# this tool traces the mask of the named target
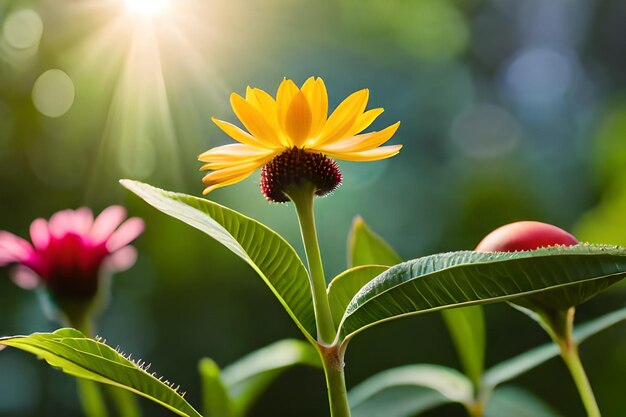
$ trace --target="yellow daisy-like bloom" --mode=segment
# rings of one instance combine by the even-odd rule
[[[299,155],[316,155],[330,161],[327,157],[350,161],[372,161],[388,158],[397,154],[403,145],[381,146],[394,135],[399,126],[398,122],[380,131],[361,134],[383,111],[382,107],[366,111],[369,93],[366,88],[350,95],[328,117],[328,97],[326,88],[321,78],[310,77],[300,88],[291,80],[286,79],[280,83],[275,99],[263,90],[248,87],[244,98],[234,92],[231,96],[231,104],[234,112],[245,127],[247,132],[228,122],[216,119],[212,119],[223,131],[239,143],[216,147],[201,154],[198,159],[206,164],[200,170],[212,170],[202,180],[207,186],[202,194],[206,194],[217,188],[240,182],[258,169],[286,152],[295,152]],[[287,162],[294,164],[294,156]],[[295,161],[301,161],[299,156]]]

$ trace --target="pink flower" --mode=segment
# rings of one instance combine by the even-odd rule
[[[135,263],[137,254],[135,248],[128,245],[141,234],[144,228],[144,221],[136,217],[125,220],[127,212],[122,206],[109,206],[95,220],[90,209],[83,207],[76,210],[65,210],[57,212],[47,221],[41,218],[34,220],[30,227],[31,243],[9,232],[0,231],[0,265],[17,264],[11,274],[14,281],[23,288],[30,289],[42,284],[56,297],[75,299],[92,298],[97,293],[99,277],[102,273],[123,271],[129,268]]]

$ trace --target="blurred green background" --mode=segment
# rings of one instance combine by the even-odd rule
[[[136,242],[140,255],[137,266],[115,278],[112,302],[97,331],[112,345],[152,363],[152,369],[181,385],[191,403],[200,406],[197,360],[208,355],[223,366],[277,339],[301,336],[270,292],[248,266],[211,239],[157,212],[122,189],[116,180],[126,177],[198,196],[202,190],[196,155],[211,147],[231,141],[210,122],[210,116],[236,122],[228,103],[231,90],[242,94],[248,84],[273,93],[284,76],[301,83],[311,75],[322,76],[334,107],[353,90],[370,87],[370,107],[385,107],[386,111],[373,126],[375,130],[401,119],[402,126],[391,142],[405,145],[400,155],[389,160],[364,164],[340,163],[346,182],[331,196],[317,201],[317,219],[328,279],[346,267],[346,236],[353,216],[359,214],[406,258],[442,251],[473,248],[487,232],[507,222],[528,219],[550,222],[573,232],[582,240],[626,245],[626,2],[619,0],[162,0],[145,3],[138,0],[1,0],[0,5],[0,228],[25,236],[32,219],[69,207],[89,206],[96,211],[117,202],[147,221],[147,232]],[[459,367],[439,314],[403,319],[370,330],[352,342],[347,356],[347,382],[350,387],[382,369],[404,364],[426,362]],[[80,416],[73,380],[20,352],[7,349],[0,354],[0,416]],[[624,416],[623,382],[626,377],[626,332],[622,324],[587,341],[581,353],[605,416]],[[282,377],[258,403],[252,416],[322,416],[328,413],[322,373],[311,369],[294,369]],[[487,306],[488,343],[487,362],[493,364],[549,339],[532,321],[506,305]],[[242,183],[213,192],[210,198],[260,220],[284,235],[302,253],[295,215],[291,206],[266,203],[258,188],[258,174]],[[54,330],[57,326],[41,313],[36,295],[13,286],[5,269],[0,271],[0,335]],[[514,382],[540,396],[565,416],[583,416],[582,406],[564,365],[556,358]],[[579,308],[579,322],[625,304],[626,287],[621,284]],[[464,416],[462,408],[451,407],[431,413],[436,416]],[[171,415],[142,400],[147,416]]]

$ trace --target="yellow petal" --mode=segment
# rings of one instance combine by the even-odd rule
[[[365,151],[378,147],[388,141],[396,132],[401,122],[398,122],[380,131],[345,138],[335,142],[313,148],[310,149],[323,153],[332,152],[345,152],[349,153]]]
[[[201,194],[206,195],[215,189],[231,185],[241,181],[245,179],[252,174],[253,170],[252,172],[246,174],[242,174],[241,176],[233,178],[233,179],[219,183],[217,183],[205,188]]]
[[[308,137],[310,131],[312,115],[309,104],[303,92],[298,90],[298,92],[291,101],[290,105],[287,112],[284,126],[287,133],[292,140],[293,144],[298,147],[302,146]]]
[[[389,158],[399,153],[399,152],[403,145],[392,145],[388,146],[380,147],[365,151],[357,152],[325,152],[326,155],[332,158],[349,161],[361,162],[372,161]]]
[[[349,129],[348,135],[351,136],[356,135],[364,130],[371,125],[377,117],[384,112],[384,108],[377,108],[365,112],[358,117],[357,118],[354,125]]]
[[[229,136],[239,142],[245,144],[266,149],[268,145],[244,131],[238,127],[228,122],[224,121],[214,118],[210,119],[223,131]]]
[[[236,115],[249,132],[253,136],[260,142],[264,143],[268,147],[274,147],[281,146],[279,138],[279,134],[256,108],[236,93],[231,94],[231,105]]]
[[[200,167],[200,171],[214,170],[212,171],[222,170],[228,168],[233,168],[242,164],[254,163],[261,166],[273,159],[275,155],[272,154],[267,156],[251,157],[247,158],[236,161],[234,160],[219,162],[215,162],[207,163]]]
[[[239,143],[235,144],[229,144],[209,149],[198,156],[198,160],[205,162],[223,161],[241,156],[255,156],[257,155],[271,153],[272,151],[270,150],[249,145]]]
[[[252,88],[248,86],[246,90],[246,95],[245,100],[253,106],[262,114],[267,117],[267,116],[271,116],[271,118],[277,118],[277,106],[275,100],[268,94],[262,90],[257,88]]]
[[[202,170],[215,170],[230,167],[236,165],[250,163],[264,163],[270,160],[276,154],[273,151],[242,144],[230,144],[211,149],[205,152],[198,157],[199,161],[208,162],[199,169]]]
[[[255,94],[252,87],[248,86],[247,85],[246,90],[245,100],[257,108],[257,110],[261,110],[260,104],[259,104]]]
[[[366,88],[352,94],[341,103],[329,117],[314,145],[318,146],[322,144],[331,142],[346,136],[350,129],[355,123],[357,119],[363,112],[367,104],[369,92]]]
[[[279,123],[282,129],[286,134],[285,128],[285,122],[288,110],[292,100],[295,95],[300,91],[293,81],[288,79],[284,79],[281,83],[277,91],[276,100],[278,111],[278,117]],[[290,142],[289,147],[294,146],[290,139],[288,138]],[[289,136],[286,133],[287,138]]]
[[[260,165],[253,163],[246,164],[223,169],[212,172],[206,175],[202,180],[208,186],[202,193],[206,195],[214,189],[239,182],[251,175]]]
[[[314,79],[314,77],[310,77],[304,84],[301,89],[301,90],[305,95],[310,106],[312,115],[311,127],[309,136],[316,137],[325,123],[328,116],[328,97],[325,85],[321,78]]]
[[[278,113],[278,107],[276,102],[272,96],[266,92],[255,87],[252,91],[260,107],[262,114],[266,116],[267,120],[279,134],[280,143],[285,147],[291,147],[291,144],[289,140],[282,130],[279,122]]]

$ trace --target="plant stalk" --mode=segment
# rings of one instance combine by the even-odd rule
[[[85,416],[90,417],[108,417],[108,412],[102,389],[104,389],[112,400],[117,410],[117,415],[124,417],[137,417],[141,416],[141,411],[135,400],[134,395],[118,387],[103,385],[86,379],[76,378],[77,383],[78,393]],[[92,318],[91,309],[83,306],[83,308],[66,308],[66,324],[77,329],[87,337],[93,338],[95,336],[94,327],[94,322]]]
[[[589,381],[582,364],[578,352],[577,346],[573,345],[568,351],[562,351],[561,355],[570,372],[578,390],[588,415],[588,417],[600,417],[601,414]]]
[[[550,312],[543,312],[539,313],[541,320],[540,322],[561,350],[561,356],[570,372],[578,391],[588,416],[589,417],[600,417],[601,414],[591,386],[582,364],[578,351],[578,347],[573,338],[573,326],[575,311],[575,307],[572,307],[567,310],[562,310]]]
[[[311,184],[307,183],[296,187],[292,187],[287,193],[296,208],[299,223],[307,259],[317,330],[317,347],[320,353],[326,380],[331,417],[350,417],[350,413],[345,380],[343,356],[343,349],[335,344],[336,330],[332,317],[326,288],[326,284],[315,224],[313,205],[315,196],[315,187]]]
[[[318,340],[321,344],[328,345],[332,344],[336,335],[336,332],[332,317],[326,289],[326,284],[316,230],[313,207],[315,189],[313,185],[307,183],[297,187],[292,187],[287,194],[296,207],[297,214],[309,269],[311,287],[317,328]]]
[[[108,413],[105,401],[102,394],[101,388],[97,382],[81,378],[76,378],[77,387],[78,393],[83,411],[86,417],[107,417]],[[87,337],[92,337],[93,322],[84,309],[84,314],[67,314],[67,325],[77,329]]]
[[[472,404],[467,407],[466,409],[468,413],[469,417],[483,417],[484,415],[484,406],[483,402],[479,400],[475,400]]]
[[[350,417],[350,412],[345,381],[344,365],[343,358],[343,352],[340,347],[333,346],[329,348],[321,347],[320,350],[322,357],[322,362],[325,374],[331,414],[331,417]]]

